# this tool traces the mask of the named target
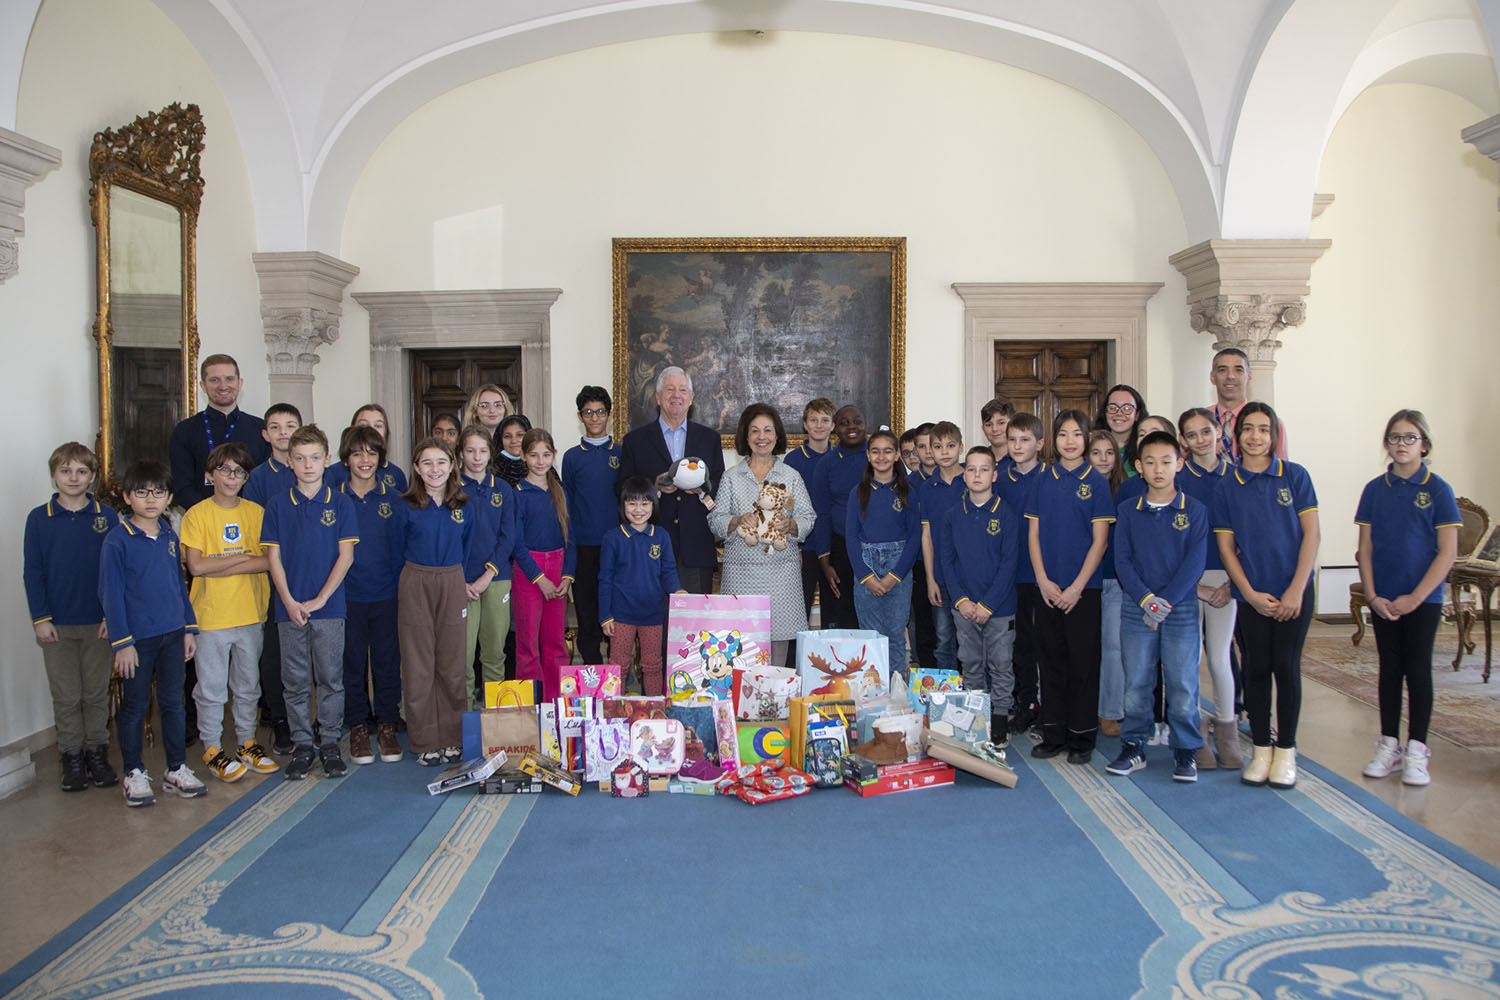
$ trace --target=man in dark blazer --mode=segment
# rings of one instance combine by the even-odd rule
[[[702,491],[712,498],[724,471],[720,434],[712,429],[687,419],[694,395],[690,377],[681,367],[664,368],[655,383],[659,418],[627,433],[622,442],[622,452],[616,487],[630,476],[641,476],[654,481],[676,461],[689,455],[706,461],[709,474]],[[708,594],[712,591],[712,579],[717,563],[716,541],[707,523],[707,509],[699,495],[663,487],[655,521],[667,530],[675,552],[680,582],[685,591]]]

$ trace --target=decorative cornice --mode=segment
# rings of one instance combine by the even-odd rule
[[[8,129],[0,128],[0,283],[19,272],[19,245],[16,239],[25,233],[24,218],[25,190],[61,163],[61,151]]]
[[[543,336],[549,319],[551,306],[563,291],[558,288],[416,291],[355,293],[352,298],[369,312],[371,349],[389,345],[411,347],[419,340],[436,344],[445,341],[461,344],[480,333],[488,340],[496,330],[505,329],[514,335],[516,343],[532,342]]]
[[[1500,115],[1496,115],[1462,129],[1460,134],[1461,140],[1472,145],[1482,153],[1493,160],[1500,161]]]
[[[1331,194],[1315,193],[1313,197],[1311,215],[1311,219],[1316,220],[1335,200],[1335,195]]]

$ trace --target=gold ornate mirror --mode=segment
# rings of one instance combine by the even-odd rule
[[[101,464],[100,489],[109,489],[127,465],[138,458],[168,461],[169,437],[175,424],[196,409],[198,339],[195,290],[196,272],[195,233],[203,186],[199,165],[205,131],[198,106],[173,104],[161,111],[138,117],[129,125],[96,133],[90,153],[91,213],[96,230],[97,310],[94,331],[98,349],[100,422],[97,450]]]

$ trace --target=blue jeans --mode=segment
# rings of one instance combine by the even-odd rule
[[[910,611],[912,580],[909,573],[896,587],[880,597],[873,596],[863,583],[851,582],[853,601],[860,628],[878,631],[887,637],[890,668],[892,672],[907,678],[909,664],[906,640],[906,626]],[[905,544],[901,541],[862,543],[861,556],[876,578],[881,578],[893,569]]]
[[[1203,744],[1200,732],[1199,695],[1199,612],[1196,599],[1188,599],[1176,606],[1154,632],[1144,623],[1141,610],[1133,601],[1122,601],[1120,631],[1125,674],[1124,719],[1121,726],[1121,740],[1144,746],[1152,734],[1154,726],[1153,690],[1155,685],[1157,663],[1161,662],[1171,748],[1198,750]]]
[[[952,613],[952,601],[945,585],[939,583],[939,590],[943,607],[933,609],[932,617],[935,636],[935,649],[934,658],[939,669],[952,670],[959,670],[956,633]]]
[[[144,768],[142,758],[143,724],[148,713],[154,680],[160,717],[160,733],[169,772],[185,764],[184,649],[184,631],[179,629],[169,633],[137,640],[135,644],[138,660],[134,677],[122,679],[122,698],[117,717],[117,727],[125,773]]]
[[[1125,673],[1121,649],[1121,608],[1123,600],[1123,591],[1117,579],[1103,578],[1101,595],[1101,647],[1098,713],[1100,719],[1121,720],[1124,716]]]

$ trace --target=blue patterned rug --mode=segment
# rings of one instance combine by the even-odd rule
[[[1240,786],[1236,773],[1206,772],[1194,787],[1173,784],[1165,752],[1128,780],[1105,775],[1101,754],[1089,768],[1034,761],[1013,750],[1022,782],[1010,791],[961,775],[957,786],[863,801],[842,789],[755,807],[727,799],[663,795],[623,802],[588,790],[577,800],[549,791],[540,797],[426,796],[427,772],[410,763],[357,768],[341,781],[267,782],[49,944],[0,976],[0,992],[14,997],[325,997],[738,996],[796,993],[847,996],[935,995],[1330,999],[1500,997],[1500,871],[1412,824],[1352,785],[1311,764],[1292,793]]]

